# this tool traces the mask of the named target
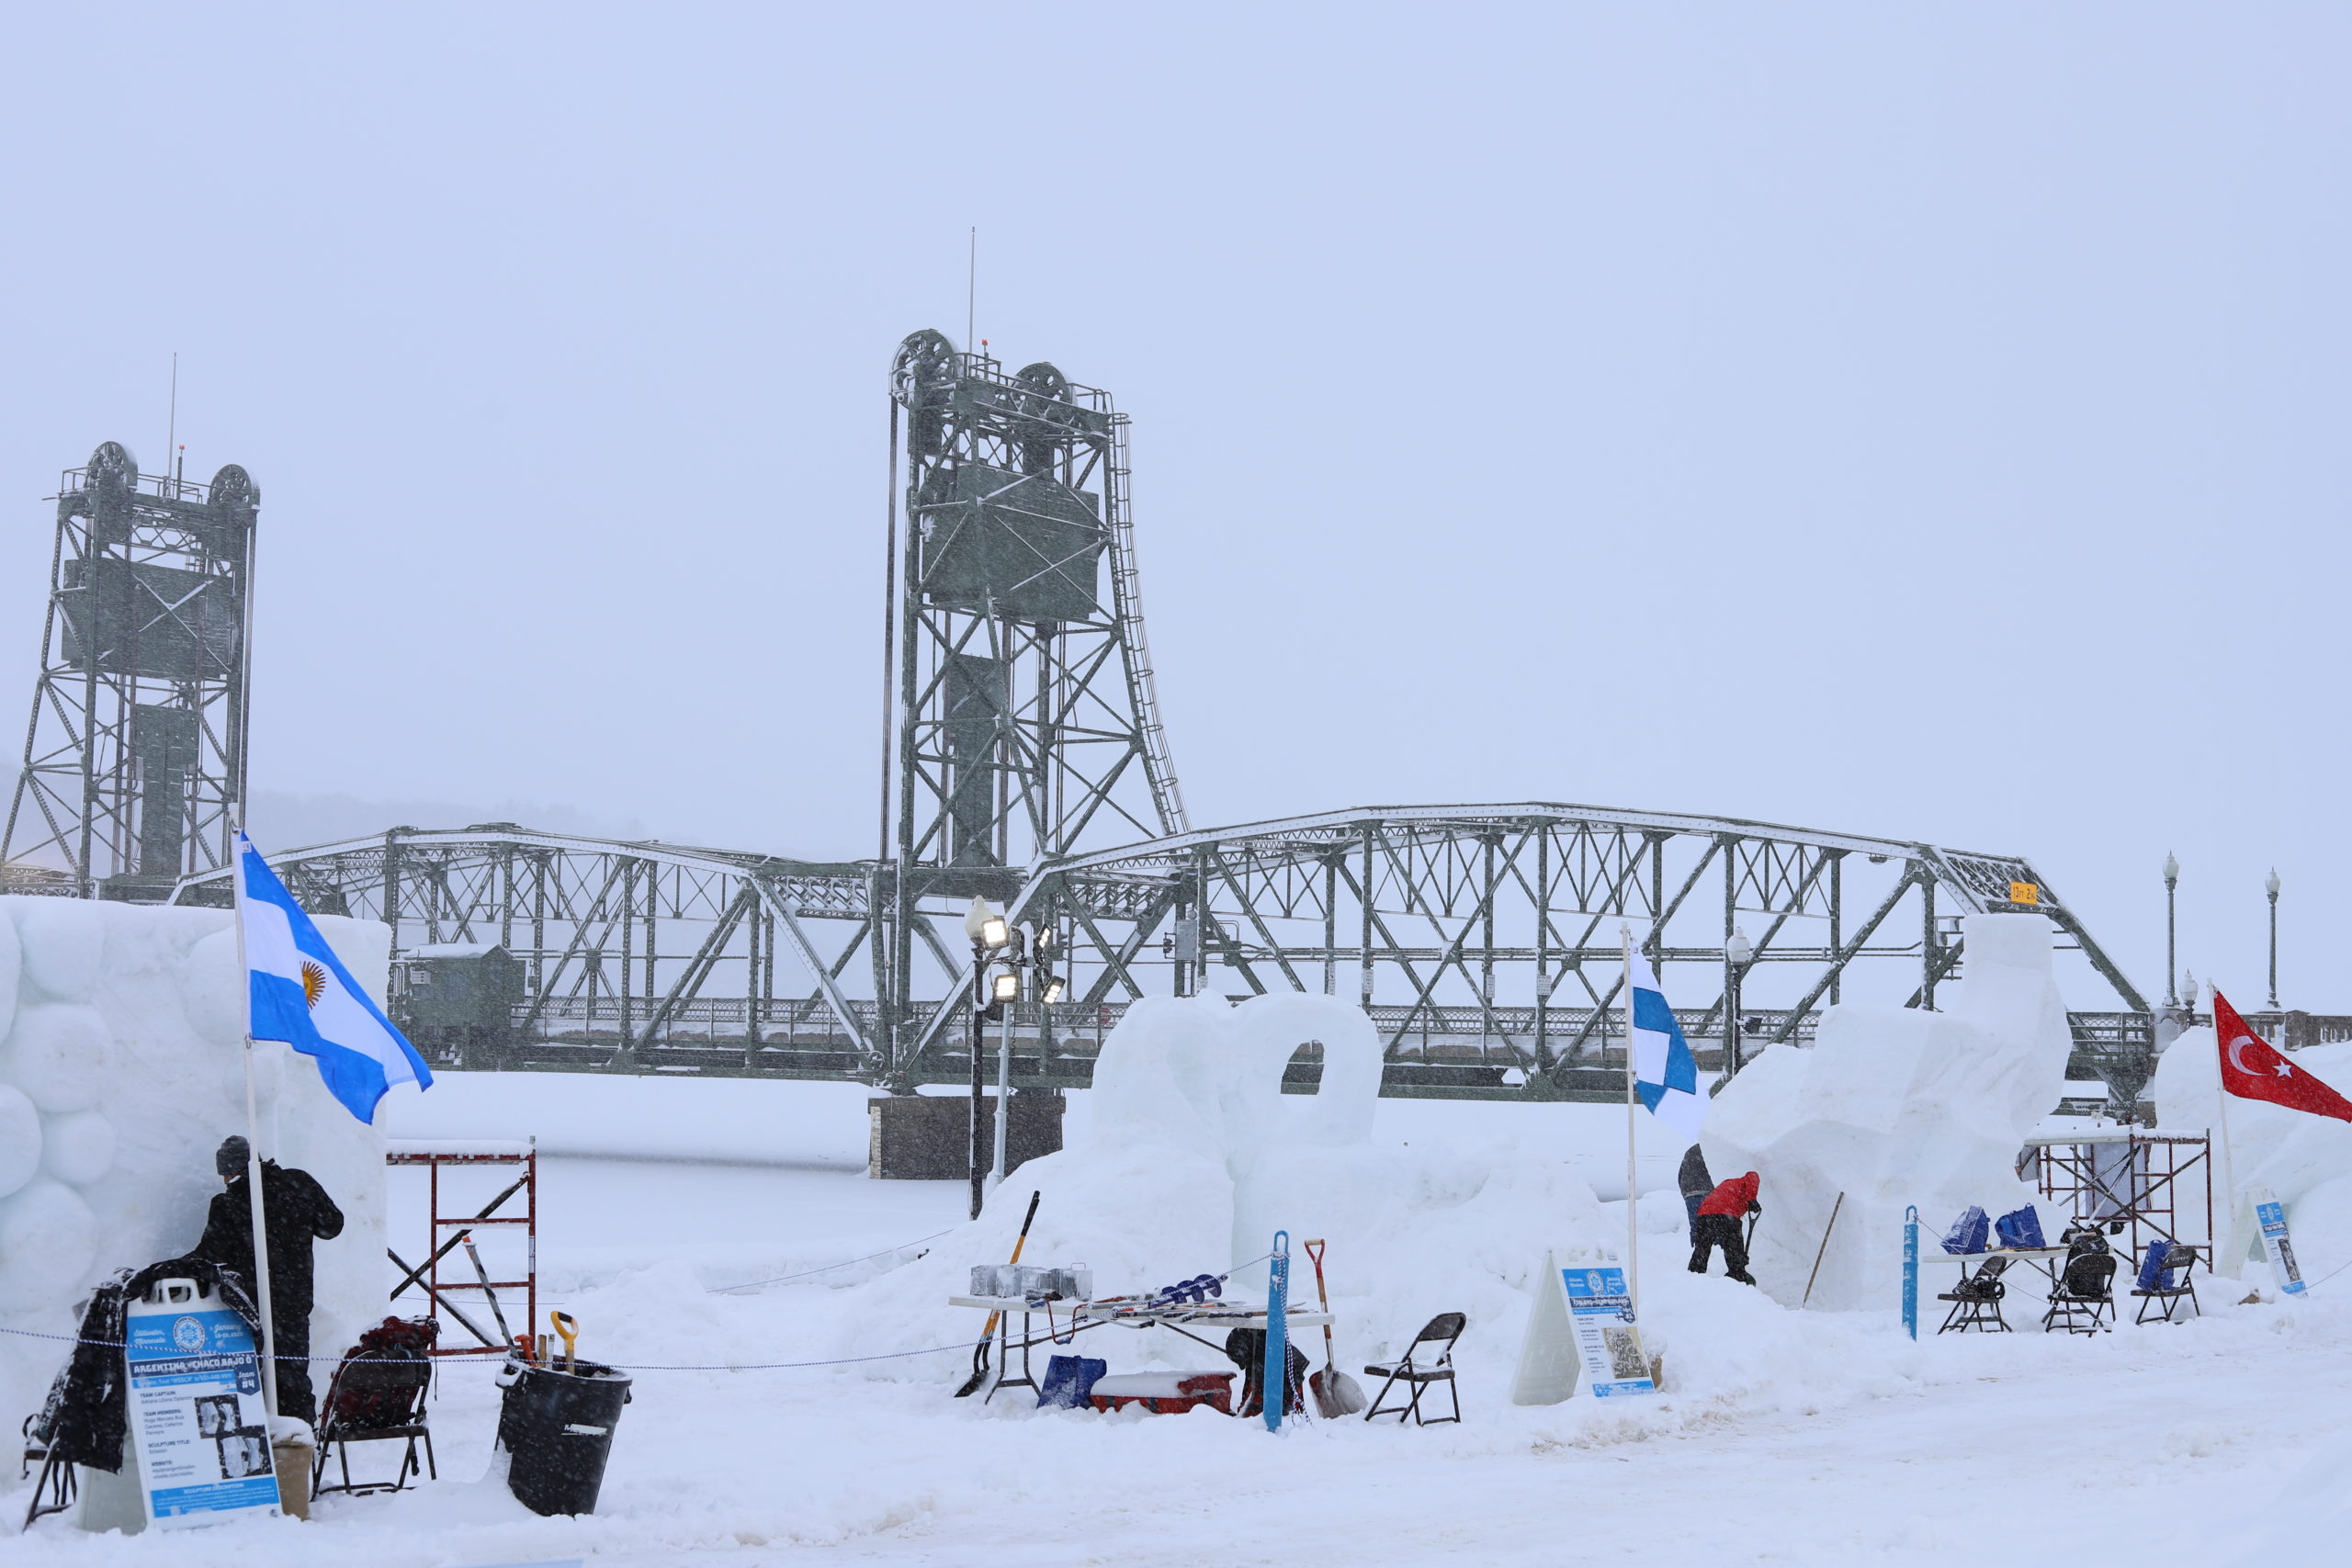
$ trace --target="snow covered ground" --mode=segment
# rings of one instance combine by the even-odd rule
[[[1892,1314],[1793,1314],[1737,1285],[1677,1274],[1671,1236],[1657,1238],[1645,1296],[1667,1345],[1669,1393],[1644,1405],[1516,1408],[1504,1402],[1522,1322],[1475,1321],[1461,1348],[1466,1423],[1426,1429],[1303,1422],[1281,1435],[1209,1416],[1102,1417],[949,1399],[967,1352],[797,1371],[639,1371],[596,1517],[535,1518],[484,1476],[497,1400],[486,1363],[447,1365],[433,1415],[442,1481],[401,1495],[324,1499],[317,1520],[163,1536],[93,1538],[52,1518],[5,1549],[8,1563],[372,1564],[420,1568],[582,1559],[595,1564],[820,1562],[1094,1563],[1934,1562],[2208,1564],[2291,1548],[2294,1520],[2328,1542],[2352,1476],[2352,1273],[2301,1305],[2238,1305],[2225,1283],[2205,1291],[2205,1321],[2083,1341],[2032,1334],[1905,1341]],[[822,1359],[865,1337],[901,1253],[743,1294],[713,1290],[888,1250],[958,1224],[961,1184],[866,1181],[864,1092],[840,1086],[452,1074],[427,1099],[399,1103],[393,1136],[540,1137],[544,1301],[581,1318],[583,1354],[644,1368]],[[1597,1188],[1622,1167],[1623,1119],[1609,1109],[1381,1101],[1378,1140],[1473,1142],[1498,1133],[1570,1152]],[[407,1254],[422,1236],[421,1180],[394,1172],[389,1235]],[[1342,1322],[1340,1359],[1359,1371],[1370,1344],[1412,1325]],[[941,1304],[928,1344],[950,1344],[976,1324]],[[2332,1445],[2335,1457],[2297,1482],[2307,1458]],[[28,1493],[14,1483],[0,1503],[20,1517]],[[1667,1184],[1661,1149],[1643,1186]],[[2306,1257],[2314,1278],[2346,1259]]]

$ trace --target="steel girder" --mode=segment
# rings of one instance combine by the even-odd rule
[[[1351,996],[1380,1018],[1391,1060],[1440,1051],[1556,1084],[1594,1061],[1614,1030],[1621,1038],[1622,927],[1659,968],[1672,996],[1696,1001],[1693,1032],[1722,1034],[1726,997],[1743,995],[1742,1017],[1770,1020],[1765,1040],[1792,1038],[1824,1001],[1836,1002],[1856,964],[1907,966],[1908,1005],[1928,1007],[1962,959],[1958,916],[1977,911],[2034,912],[2050,919],[2134,1012],[2146,1002],[2027,859],[1728,818],[1530,803],[1363,808],[1185,834],[1039,865],[1016,907],[1018,917],[1058,925],[1081,993],[1094,1001],[1145,994],[1140,970],[1156,960],[1179,995],[1214,988],[1218,974],[1243,995],[1288,988]],[[1724,953],[1735,930],[1748,935],[1754,952],[1736,970]],[[1743,991],[1762,965],[1771,965],[1771,998]]]
[[[523,1039],[608,1043],[607,1066],[633,1066],[668,1042],[739,1040],[754,1055],[780,1036],[786,1050],[820,1043],[842,1059],[822,1076],[880,1077],[888,1064],[876,1054],[873,1005],[848,997],[841,976],[872,934],[877,866],[821,864],[748,853],[538,832],[506,823],[443,831],[406,829],[274,858],[271,863],[306,908],[388,923],[397,959],[433,942],[497,942],[526,964],[529,1001],[515,1028]],[[229,871],[184,878],[173,901],[219,905],[231,899]],[[778,993],[777,953],[791,955],[784,979],[806,997]]]

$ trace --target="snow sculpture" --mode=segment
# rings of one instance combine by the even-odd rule
[[[220,1190],[212,1155],[222,1137],[244,1129],[243,988],[230,912],[30,897],[0,897],[0,1325],[50,1335],[72,1332],[74,1303],[116,1267],[141,1266],[187,1251],[201,1235],[209,1197]],[[356,1122],[324,1091],[312,1064],[277,1044],[263,1044],[255,1066],[263,1153],[313,1172],[347,1216],[342,1236],[316,1247],[315,1353],[333,1355],[383,1314],[384,1159],[377,1130]],[[0,1410],[33,1411],[62,1359],[61,1346],[0,1335]],[[390,933],[379,924],[322,917],[320,928],[380,1000]]]
[[[1385,1356],[1437,1311],[1464,1311],[1476,1327],[1470,1353],[1507,1354],[1524,1318],[1526,1296],[1547,1246],[1609,1244],[1621,1235],[1562,1150],[1526,1151],[1504,1137],[1467,1150],[1374,1139],[1383,1054],[1371,1020],[1353,1003],[1318,995],[1277,992],[1231,1005],[1219,998],[1144,998],[1132,1004],[1100,1052],[1082,1127],[1064,1151],[1023,1164],[990,1199],[981,1218],[928,1257],[852,1292],[838,1345],[842,1355],[886,1352],[938,1334],[940,1298],[965,1291],[970,1265],[1004,1261],[1032,1189],[1043,1195],[1023,1261],[1087,1261],[1101,1293],[1152,1289],[1207,1270],[1233,1268],[1232,1294],[1251,1298],[1265,1290],[1263,1258],[1274,1229],[1329,1241],[1332,1303],[1342,1322],[1343,1355]],[[1180,1367],[1202,1364],[1204,1350],[1192,1341],[1154,1334],[1109,1343],[1123,1366],[1157,1357]],[[1320,1042],[1325,1066],[1316,1095],[1284,1095],[1283,1068],[1306,1042]],[[948,1378],[963,1369],[878,1360],[869,1375]],[[1312,1300],[1313,1275],[1300,1261],[1292,1271],[1294,1297]]]
[[[1826,1011],[1812,1049],[1768,1051],[1716,1095],[1701,1141],[1710,1169],[1721,1177],[1754,1168],[1762,1174],[1765,1213],[1755,1230],[1753,1270],[1764,1290],[1787,1305],[1802,1301],[1817,1253],[1822,1259],[1809,1304],[1835,1310],[1890,1306],[1898,1300],[1903,1211],[1917,1204],[1925,1234],[1939,1235],[1970,1203],[1998,1214],[2034,1201],[2032,1190],[2016,1178],[2016,1160],[2024,1140],[2059,1100],[2072,1038],[2066,1012],[2050,970],[2050,925],[2041,916],[1982,914],[1964,918],[1964,977],[1939,989],[1949,1011],[1846,1006]]]

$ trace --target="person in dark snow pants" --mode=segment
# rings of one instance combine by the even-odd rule
[[[261,1163],[266,1230],[271,1266],[270,1298],[266,1307],[272,1354],[277,1359],[277,1414],[314,1421],[315,1396],[309,1371],[310,1321],[313,1304],[313,1241],[333,1239],[343,1231],[345,1217],[311,1174],[266,1160]],[[216,1168],[226,1190],[211,1198],[206,1228],[193,1254],[253,1282],[255,1277],[247,1168],[248,1145],[243,1136],[231,1136],[216,1151]]]
[[[1753,1170],[1717,1185],[1699,1206],[1695,1223],[1694,1246],[1689,1270],[1699,1275],[1707,1272],[1712,1249],[1721,1247],[1730,1279],[1752,1285],[1757,1282],[1748,1271],[1748,1255],[1741,1232],[1741,1216],[1762,1213],[1758,1198],[1760,1183],[1759,1174]]]

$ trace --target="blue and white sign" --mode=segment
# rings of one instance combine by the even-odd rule
[[[125,1347],[130,1438],[136,1448],[142,1500],[148,1518],[160,1529],[209,1525],[237,1517],[276,1516],[280,1506],[254,1337],[243,1319],[186,1280],[164,1280],[127,1310]]]
[[[1559,1275],[1566,1296],[1570,1322],[1589,1389],[1596,1399],[1657,1393],[1642,1344],[1623,1268],[1614,1263],[1561,1268]]]
[[[2283,1206],[2269,1189],[2251,1188],[2247,1193],[2260,1233],[2262,1243],[2281,1293],[2290,1295],[2304,1293],[2308,1288],[2301,1274],[2289,1235]]]

